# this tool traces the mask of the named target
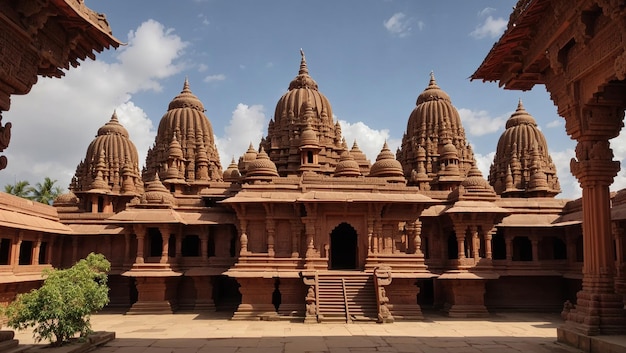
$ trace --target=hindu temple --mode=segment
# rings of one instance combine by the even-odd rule
[[[495,81],[511,89],[528,89],[535,84],[545,83],[571,136],[579,142],[571,168],[584,190],[581,200],[556,199],[561,190],[547,141],[523,101],[511,102],[512,113],[496,146],[496,153],[486,177],[479,170],[460,117],[450,97],[432,72],[424,77],[425,89],[406,108],[407,124],[397,152],[383,144],[375,160],[368,160],[356,141],[345,141],[331,104],[311,74],[303,51],[294,65],[295,78],[284,85],[289,89],[278,100],[265,137],[253,142],[242,156],[227,163],[220,161],[210,120],[211,110],[192,92],[193,77],[183,81],[181,93],[162,105],[165,109],[144,165],[127,131],[113,112],[103,112],[103,124],[79,162],[67,193],[57,197],[52,208],[0,193],[0,268],[3,272],[0,288],[3,303],[39,285],[41,268],[70,266],[91,252],[103,253],[111,262],[109,306],[133,315],[180,312],[224,311],[241,320],[297,319],[307,323],[370,321],[382,323],[423,318],[423,309],[440,311],[452,317],[482,317],[501,310],[561,312],[567,323],[559,330],[559,339],[575,345],[581,337],[624,332],[624,230],[626,191],[610,193],[608,188],[618,168],[608,144],[623,124],[624,96],[623,41],[616,46],[610,34],[624,27],[624,7],[605,1],[583,1],[575,8],[562,1],[521,0],[513,12],[507,30],[472,78]],[[600,49],[611,65],[585,61]]]

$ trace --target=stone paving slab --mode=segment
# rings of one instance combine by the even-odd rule
[[[249,353],[274,352],[367,353],[376,352],[459,353],[564,353],[581,352],[556,343],[556,329],[562,322],[557,314],[506,313],[494,315],[484,319],[452,319],[437,314],[427,315],[426,321],[409,321],[386,324],[359,323],[351,324],[308,324],[283,321],[233,321],[221,314],[130,315],[103,313],[92,316],[93,330],[114,331],[117,338],[98,349],[98,353],[123,353],[130,352],[153,353]],[[33,344],[32,334],[28,331],[15,332],[21,344]]]

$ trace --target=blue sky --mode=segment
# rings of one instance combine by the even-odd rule
[[[128,44],[116,50],[109,50],[69,71],[64,79],[40,79],[28,96],[13,96],[11,111],[4,113],[4,122],[13,122],[13,138],[7,151],[9,166],[0,175],[1,185],[27,179],[33,184],[47,176],[53,177],[65,189],[99,127],[108,121],[114,109],[136,143],[142,164],[148,147],[152,145],[158,124],[172,98],[181,91],[185,77],[189,78],[192,91],[202,100],[214,129],[224,166],[244,152],[251,141],[256,146],[265,134],[276,103],[298,71],[301,47],[305,52],[310,73],[328,99],[349,143],[356,139],[372,161],[386,139],[394,150],[399,144],[417,97],[428,84],[429,74],[433,71],[439,86],[447,92],[461,115],[468,139],[474,148],[480,168],[485,176],[506,120],[515,109],[520,98],[529,113],[534,116],[548,140],[549,148],[558,167],[564,198],[579,197],[580,189],[568,170],[574,144],[565,133],[564,124],[542,85],[529,92],[505,91],[496,84],[468,80],[504,30],[515,0],[469,1],[354,0],[348,1],[216,1],[148,1],[86,0],[87,7],[106,14],[115,37]],[[626,176],[621,175],[615,186],[626,186]],[[616,150],[616,158],[621,160],[626,154],[626,150]]]

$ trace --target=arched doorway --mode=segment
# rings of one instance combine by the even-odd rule
[[[347,223],[341,223],[331,232],[330,239],[330,269],[336,270],[341,269],[356,269],[357,265],[357,234],[355,229]]]

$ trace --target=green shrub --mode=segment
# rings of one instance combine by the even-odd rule
[[[91,332],[90,315],[104,307],[108,302],[107,273],[110,269],[110,262],[101,254],[90,253],[86,258],[81,260],[69,269],[53,269],[44,271],[44,282],[40,288],[17,296],[16,300],[5,309],[5,314],[8,320],[8,326],[20,330],[34,327],[33,336],[37,342],[44,340],[50,341],[52,345],[60,346],[78,333],[83,337]]]

